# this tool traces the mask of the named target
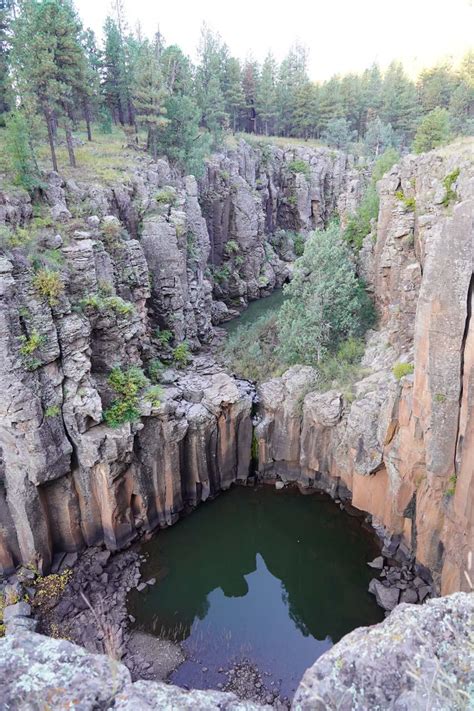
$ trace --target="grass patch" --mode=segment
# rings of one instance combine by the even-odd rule
[[[35,289],[41,296],[47,300],[49,306],[53,306],[57,304],[61,295],[64,291],[64,284],[59,272],[46,268],[40,268],[33,278],[33,285]]]
[[[139,393],[147,386],[149,382],[141,369],[137,367],[131,367],[126,370],[122,370],[118,365],[112,369],[108,379],[109,384],[118,396],[111,405],[104,413],[104,419],[109,426],[115,428],[127,422],[133,422],[140,419],[139,398]]]

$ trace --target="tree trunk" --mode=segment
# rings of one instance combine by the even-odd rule
[[[83,106],[83,111],[86,124],[88,140],[90,143],[92,140],[91,125],[90,106],[88,101],[84,99]]]
[[[74,152],[72,132],[69,124],[66,119],[65,127],[66,140],[69,157],[70,166],[76,169],[76,161]]]
[[[58,166],[55,148],[54,141],[54,137],[52,117],[49,111],[45,110],[44,113],[47,127],[48,137],[53,168],[54,172],[58,172]]]

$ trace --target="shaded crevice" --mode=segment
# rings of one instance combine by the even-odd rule
[[[471,277],[467,294],[466,315],[465,325],[461,343],[460,374],[459,404],[458,411],[454,458],[454,473],[457,474],[458,468],[458,463],[461,457],[463,442],[463,437],[460,433],[462,414],[462,408],[464,389],[465,350],[471,323],[472,313],[472,302],[474,294],[474,272]]]

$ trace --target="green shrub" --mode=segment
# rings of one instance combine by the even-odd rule
[[[52,405],[54,406],[49,406],[45,411],[45,416],[48,417],[55,417],[59,415],[61,411],[60,407],[57,405]]]
[[[183,368],[187,365],[190,360],[191,356],[189,346],[185,340],[175,348],[173,352],[173,360],[175,364],[178,368]]]
[[[158,359],[154,359],[149,363],[148,368],[148,374],[152,382],[156,383],[160,381],[162,373],[166,366]]]
[[[212,269],[212,275],[216,283],[220,284],[227,281],[231,274],[231,269],[226,263],[220,267],[214,266]]]
[[[40,268],[33,278],[33,286],[38,293],[47,300],[49,305],[53,306],[57,304],[61,295],[64,290],[64,285],[60,273],[46,268]]]
[[[35,370],[41,365],[41,361],[34,356],[34,354],[45,342],[45,337],[39,334],[37,330],[33,330],[29,336],[22,335],[20,338],[21,345],[19,350],[23,360],[24,365],[27,370]]]
[[[376,184],[393,166],[399,160],[400,156],[397,150],[393,148],[389,148],[383,152],[375,162],[372,172],[372,183]]]
[[[156,202],[161,205],[169,205],[173,206],[176,202],[177,197],[176,192],[172,187],[165,187],[158,192],[155,197]]]
[[[397,190],[395,193],[395,197],[404,204],[407,211],[413,212],[416,207],[416,201],[414,197],[405,197],[403,190]]]
[[[132,303],[124,300],[118,296],[103,297],[99,294],[91,294],[81,299],[80,304],[81,308],[95,310],[102,312],[110,311],[122,315],[128,315],[134,312],[134,307]]]
[[[393,365],[392,371],[394,375],[397,380],[401,380],[401,378],[414,372],[414,365],[409,363],[404,363],[400,362]]]
[[[453,473],[450,477],[448,483],[449,485],[445,492],[448,497],[452,497],[455,493],[457,481],[457,477],[456,473]]]
[[[310,168],[309,164],[305,161],[300,159],[295,159],[288,164],[288,168],[291,172],[295,174],[299,173],[304,175],[308,179],[310,175]]]
[[[132,422],[138,420],[140,416],[139,403],[139,394],[141,390],[147,386],[149,382],[141,369],[137,367],[131,367],[124,371],[118,365],[111,370],[108,381],[113,390],[117,393],[118,397],[104,413],[104,418],[108,425],[112,427],[117,427],[126,422]]]
[[[458,167],[445,177],[443,181],[443,185],[446,191],[445,197],[442,202],[443,206],[448,207],[451,202],[455,202],[458,198],[456,191],[453,189],[453,185],[458,178],[460,173],[460,169]]]
[[[157,329],[155,332],[155,338],[158,342],[160,346],[164,347],[169,344],[173,337],[173,333],[167,329]]]
[[[144,396],[145,399],[152,404],[153,407],[158,407],[160,406],[163,394],[163,389],[159,385],[155,385],[147,389]]]
[[[227,255],[237,254],[240,250],[240,246],[236,240],[231,239],[227,242],[225,246],[225,250],[224,250]]]
[[[378,218],[379,200],[375,185],[370,185],[363,197],[359,206],[354,214],[350,216],[343,234],[345,240],[358,252],[362,246],[364,238],[371,232],[371,221]]]
[[[118,219],[114,220],[110,219],[111,220],[103,220],[101,224],[101,233],[105,243],[110,246],[114,246],[119,243],[122,232],[122,227]]]
[[[285,368],[277,352],[278,339],[277,324],[277,308],[262,316],[249,326],[241,326],[229,337],[224,345],[223,354],[224,359],[235,373],[244,378],[255,381],[261,381],[281,374]]]
[[[293,246],[296,257],[302,256],[304,252],[305,240],[306,242],[304,235],[300,233],[293,233],[292,236],[293,242]]]
[[[446,396],[442,393],[436,393],[434,397],[435,402],[441,404],[445,403],[446,401]]]

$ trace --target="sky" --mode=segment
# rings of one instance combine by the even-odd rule
[[[337,73],[358,72],[377,62],[384,68],[393,58],[402,60],[410,74],[416,74],[421,68],[432,65],[444,57],[451,56],[455,61],[474,44],[474,0],[354,0],[240,0],[236,3],[213,0],[194,0],[188,3],[177,0],[123,0],[130,29],[140,22],[143,33],[150,36],[159,28],[167,44],[177,44],[195,61],[202,22],[220,34],[229,46],[232,54],[242,59],[248,56],[262,62],[269,49],[280,62],[294,42],[299,42],[309,49],[309,75],[315,81],[324,80]],[[100,35],[104,20],[111,8],[112,0],[74,0],[85,27],[91,27]]]

